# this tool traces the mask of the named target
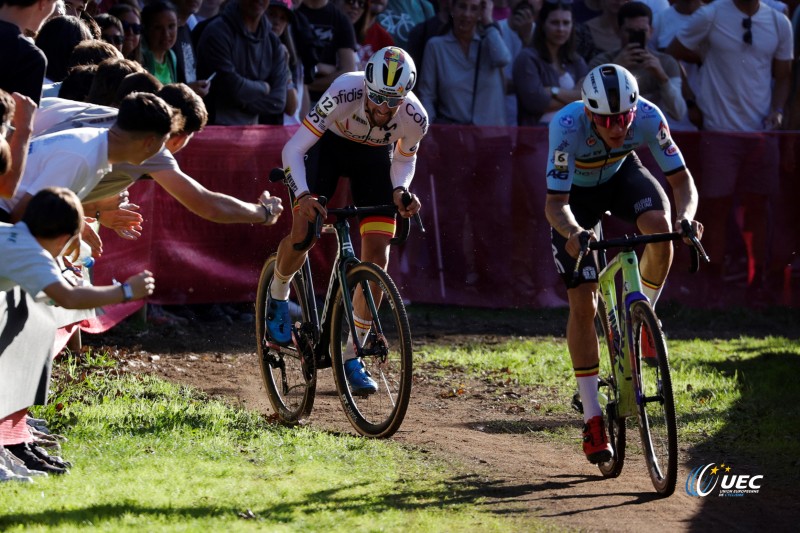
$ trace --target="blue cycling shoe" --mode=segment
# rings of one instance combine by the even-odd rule
[[[344,362],[345,375],[353,395],[366,395],[373,394],[378,391],[378,385],[369,375],[360,359],[356,358]]]
[[[291,327],[292,325],[288,300],[277,300],[269,297],[267,303],[267,328],[269,336],[274,342],[285,347],[291,343]]]

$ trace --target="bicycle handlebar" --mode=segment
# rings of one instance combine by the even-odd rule
[[[604,250],[612,248],[625,248],[632,249],[635,245],[680,240],[686,237],[690,238],[691,246],[690,250],[691,258],[690,273],[699,271],[700,257],[708,264],[710,259],[696,235],[689,221],[685,219],[681,221],[682,232],[674,232],[627,236],[619,238],[596,241],[590,241],[590,235],[588,231],[581,232],[579,239],[581,250],[577,259],[573,276],[574,280],[578,275],[581,263],[587,253],[591,250]]]
[[[381,214],[392,217],[397,211],[397,207],[391,203],[386,205],[363,207],[349,206],[342,208],[328,209],[328,214],[344,219],[360,215],[376,215]],[[311,244],[312,240],[320,237],[324,220],[319,212],[314,222],[309,222],[306,235],[302,242],[293,244],[294,249],[300,251],[306,250]],[[400,217],[397,235],[390,240],[391,245],[399,245],[405,243],[410,233],[410,218]],[[294,196],[287,182],[287,177],[283,168],[277,167],[270,171],[269,178],[271,182],[283,181],[289,189],[292,202],[294,201]],[[417,211],[412,217],[422,233],[427,232]],[[410,205],[414,197],[406,190],[402,196],[404,206]],[[317,200],[324,207],[327,203],[327,198],[321,197]]]

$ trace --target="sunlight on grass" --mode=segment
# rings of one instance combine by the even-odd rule
[[[764,338],[743,337],[726,340],[668,340],[680,441],[683,446],[696,446],[696,454],[711,453],[720,450],[761,456],[765,461],[798,465],[795,458],[800,455],[800,442],[791,435],[800,422],[800,392],[794,376],[800,375],[800,340],[769,336]],[[563,412],[576,388],[565,339],[532,337],[518,338],[505,342],[471,342],[460,345],[425,345],[417,354],[421,360],[436,369],[459,368],[478,378],[501,375],[538,391],[551,389],[552,394],[536,396],[546,401],[541,410]],[[574,429],[566,427],[556,427],[544,432],[559,440],[574,440]]]
[[[541,527],[536,524],[479,510],[483,498],[478,478],[458,477],[451,466],[389,441],[379,441],[269,424],[259,414],[236,409],[189,389],[150,377],[89,375],[80,380],[75,361],[66,361],[67,386],[47,408],[39,411],[70,437],[63,452],[74,464],[71,475],[41,479],[30,485],[5,484],[0,505],[0,530],[8,531],[72,530],[77,529],[156,531],[237,531],[263,529],[274,531],[350,531],[414,529],[422,531],[502,531]],[[105,367],[95,361],[95,369]]]

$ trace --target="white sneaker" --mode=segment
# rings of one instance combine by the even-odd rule
[[[23,462],[4,448],[5,447],[0,446],[0,465],[18,476],[24,477],[47,476],[47,473],[41,471],[28,469]]]
[[[0,482],[9,481],[14,481],[25,482],[29,483],[34,481],[29,477],[21,476],[16,474],[8,468],[0,464]]]

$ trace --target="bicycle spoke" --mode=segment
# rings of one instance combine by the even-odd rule
[[[402,422],[409,399],[411,383],[411,352],[409,328],[400,296],[387,274],[375,265],[363,262],[348,273],[348,283],[354,299],[356,293],[362,294],[371,315],[371,328],[361,349],[362,361],[366,369],[378,384],[378,392],[364,396],[353,396],[344,376],[342,355],[352,351],[352,346],[348,345],[351,319],[343,304],[349,299],[341,293],[337,298],[332,317],[332,342],[331,346],[338,389],[346,412],[352,424],[364,436],[385,437],[394,433]]]
[[[274,270],[275,254],[266,263],[260,276],[256,303],[256,333],[258,341],[259,362],[266,391],[273,409],[281,420],[288,423],[295,423],[308,415],[312,409],[316,385],[316,375],[313,361],[309,364],[305,363],[303,354],[294,347],[282,347],[275,344],[269,338],[266,327],[266,313],[268,290]],[[305,303],[302,294],[301,276],[296,276],[292,283],[290,298],[290,304],[302,312],[298,319],[302,321],[307,314],[304,308]]]

